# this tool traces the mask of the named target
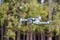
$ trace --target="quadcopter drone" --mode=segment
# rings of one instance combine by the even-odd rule
[[[40,16],[35,18],[31,18],[23,19],[25,18],[20,18],[20,22],[22,25],[22,22],[30,22],[30,23],[39,25],[40,24],[48,24],[54,21],[50,20],[45,22],[41,22],[41,16]]]

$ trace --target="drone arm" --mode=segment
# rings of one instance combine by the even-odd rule
[[[28,21],[28,19],[22,19],[21,17],[20,21]]]
[[[33,21],[33,24],[48,24],[52,22],[55,22],[51,20],[46,22],[42,22],[38,20],[39,21]]]
[[[39,22],[39,24],[49,24],[51,22]]]
[[[33,24],[49,24],[50,22],[49,21],[45,22],[43,22],[37,21],[39,22],[35,21],[37,22],[33,22]]]

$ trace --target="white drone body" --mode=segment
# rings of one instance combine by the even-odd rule
[[[20,18],[20,24],[22,24],[22,22],[27,21],[25,22],[29,22],[33,24],[38,24],[36,25],[41,24],[49,24],[49,23],[54,21],[49,20],[51,21],[41,22],[41,17],[40,16],[36,18],[28,18],[26,19]]]

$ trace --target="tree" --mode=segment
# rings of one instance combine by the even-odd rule
[[[60,13],[60,5],[59,5],[59,0],[57,1],[57,0],[52,1],[52,0],[48,0],[46,3],[46,4],[44,4],[44,6],[42,6],[42,4],[39,4],[37,0],[19,0],[17,1],[17,0],[4,0],[4,3],[0,6],[0,25],[2,29],[1,29],[1,34],[2,34],[1,38],[2,37],[2,40],[3,40],[3,25],[6,28],[6,26],[8,31],[6,31],[6,34],[4,36],[11,38],[15,40],[15,36],[16,36],[15,32],[17,31],[18,34],[17,34],[18,39],[17,40],[20,40],[20,32],[22,31],[23,32],[25,33],[28,32],[32,34],[28,34],[30,36],[31,35],[31,39],[30,40],[32,40],[32,37],[33,37],[32,35],[34,34],[34,39],[35,39],[35,34],[37,31],[38,33],[42,33],[43,32],[43,34],[40,35],[43,35],[46,29],[47,30],[47,34],[49,39],[48,40],[50,40],[51,37],[51,40],[52,40],[52,37],[53,35],[52,36],[49,36],[49,34],[51,34],[52,33],[53,34],[54,31],[56,31],[56,35],[60,35],[59,28],[60,25],[59,24],[60,24],[60,14],[59,13]],[[42,17],[42,20],[41,21],[47,21],[47,20],[50,20],[53,19],[54,23],[50,24],[50,25],[47,24],[47,25],[39,25],[39,27],[37,25],[31,25],[31,24],[28,25],[29,27],[27,27],[27,25],[20,25],[19,20],[20,18],[32,18],[33,17],[41,16]],[[7,22],[8,24],[5,24],[5,22],[4,21],[7,20]],[[48,30],[48,26],[50,26]],[[47,16],[49,16],[49,19],[48,18]],[[57,29],[54,29],[54,28],[57,28]],[[7,38],[7,40],[10,40]],[[22,9],[20,7],[22,7]],[[8,35],[10,33],[10,35]],[[48,1],[50,1],[48,2]],[[7,25],[5,26],[5,25]],[[54,25],[56,25],[54,26]],[[31,29],[29,30],[29,29]],[[52,32],[50,33],[50,32]],[[42,37],[43,38],[43,36]],[[52,26],[52,27],[51,27]],[[51,28],[51,29],[50,28]],[[49,33],[49,34],[48,34]],[[60,39],[59,39],[60,40]]]

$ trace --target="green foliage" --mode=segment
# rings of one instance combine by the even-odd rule
[[[0,6],[0,23],[3,27],[4,21],[6,18],[8,20],[7,24],[8,23],[7,27],[8,29],[7,33],[6,33],[8,37],[13,37],[14,39],[15,35],[15,32],[13,31],[21,31],[26,32],[31,31],[29,32],[40,32],[38,33],[43,32],[46,30],[50,30],[48,29],[48,25],[39,25],[41,26],[35,25],[29,25],[29,28],[26,26],[20,26],[19,20],[21,16],[23,18],[28,18],[29,17],[30,18],[40,16],[42,17],[42,21],[45,20],[45,21],[49,19],[47,18],[49,10],[49,9],[48,5],[46,5],[42,6],[41,4],[37,3],[37,0],[17,0],[19,1],[15,0],[5,0],[3,5]],[[53,16],[53,19],[54,23],[52,23],[52,31],[57,33],[55,34],[58,35],[56,34],[60,34],[58,28],[56,30],[56,28],[60,23],[60,5],[56,2],[54,2],[55,11],[54,12],[52,16]],[[19,8],[22,6],[22,9]],[[30,28],[30,30],[28,29]],[[47,4],[48,4],[48,3],[47,2]],[[55,25],[55,26],[54,27],[54,25]],[[10,34],[10,35],[9,36],[9,34]]]
[[[2,26],[4,23],[4,19],[8,16],[6,15],[8,8],[8,3],[5,3],[7,4],[2,4],[4,5],[0,6],[0,22]]]
[[[6,36],[9,38],[10,37],[14,39],[15,40],[15,33],[11,30],[9,29],[7,32]]]

